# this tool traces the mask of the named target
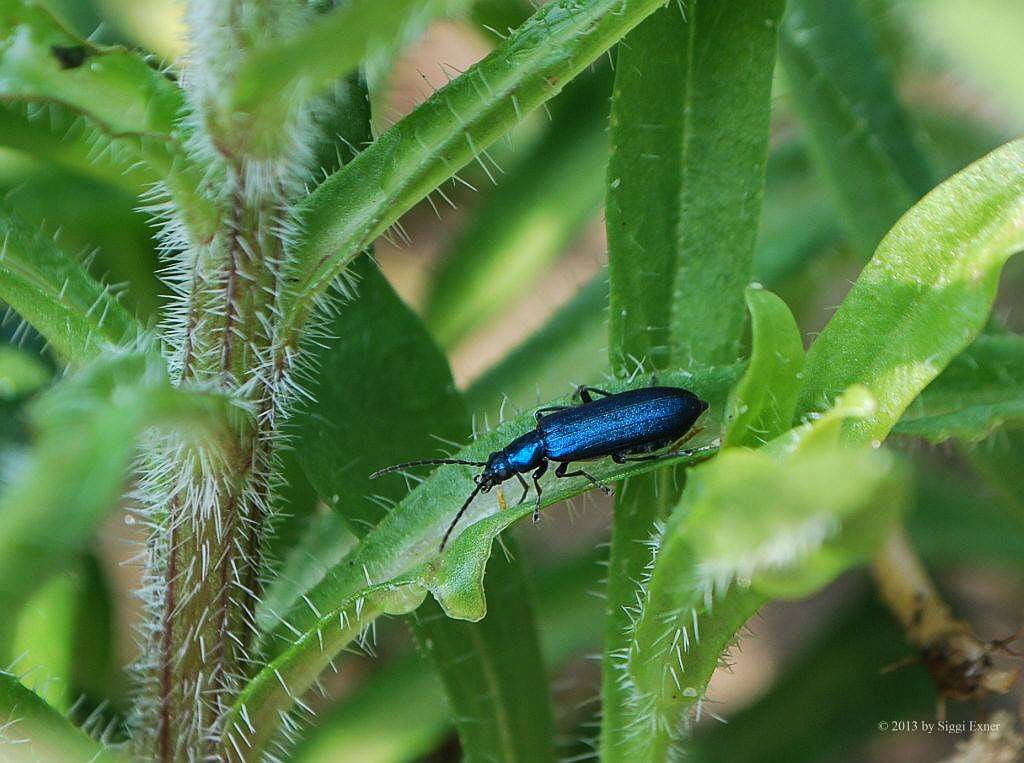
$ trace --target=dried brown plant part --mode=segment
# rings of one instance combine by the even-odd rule
[[[1018,678],[1019,668],[1007,669],[996,666],[993,656],[997,651],[1009,652],[1006,645],[1018,636],[994,641],[986,641],[979,638],[967,622],[954,618],[950,607],[940,596],[902,530],[896,530],[873,560],[872,571],[884,601],[902,625],[908,642],[919,650],[917,661],[924,662],[936,686],[939,698],[937,715],[944,718],[945,700],[982,702],[989,693],[1006,694]]]

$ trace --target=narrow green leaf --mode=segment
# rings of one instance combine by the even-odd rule
[[[876,50],[874,38],[857,3],[837,3],[826,0],[791,0],[780,38],[779,54],[789,85],[789,94],[808,132],[813,155],[834,196],[849,238],[858,252],[866,259],[899,216],[933,186],[933,175],[918,145],[918,137],[898,102],[886,64]]]
[[[768,596],[809,594],[855,563],[865,560],[891,529],[902,503],[901,481],[888,454],[870,449],[840,448],[838,423],[850,416],[868,416],[873,408],[863,391],[852,390],[828,416],[785,434],[758,451],[739,448],[724,449],[713,461],[692,470],[687,493],[661,533],[651,541],[656,553],[634,622],[629,650],[617,661],[630,696],[630,720],[639,733],[621,740],[618,754],[629,760],[664,760],[689,730],[688,712],[699,701],[724,648],[751,611]]]
[[[276,156],[287,144],[287,132],[293,123],[297,109],[310,98],[353,71],[375,49],[387,46],[400,37],[414,15],[430,18],[456,2],[452,0],[349,0],[305,25],[296,32],[258,48],[245,58],[227,90],[219,96],[213,129],[238,151],[255,157],[266,158]]]
[[[183,92],[166,75],[134,53],[123,48],[98,46],[69,32],[36,0],[0,0],[0,101],[55,103],[83,116],[122,146],[150,165],[160,178],[164,179],[181,212],[198,236],[212,235],[215,212],[211,203],[200,192],[202,174],[191,160],[180,139],[176,122],[183,112]]]
[[[84,760],[99,762],[117,760],[115,756],[104,750],[102,746],[72,724],[68,720],[36,694],[23,686],[16,676],[0,670],[0,718],[4,719],[0,745],[4,759],[13,763],[35,763],[40,760],[55,763],[77,763]]]
[[[881,441],[920,392],[982,329],[990,311],[1002,266],[1009,257],[1024,248],[1024,141],[1016,141],[1000,148],[944,182],[912,208],[886,236],[839,309],[809,350],[797,412],[821,410],[842,390],[853,384],[864,384],[879,402],[877,412],[865,418],[848,423],[848,435],[857,442]]]
[[[986,438],[997,429],[1009,424],[1016,425],[1024,424],[1024,336],[1008,335],[980,336],[948,365],[922,392],[908,408],[893,428],[894,434],[921,437],[935,444],[954,438],[966,442],[977,442]]]
[[[486,561],[487,589],[486,616],[477,623],[447,619],[440,605],[429,600],[413,614],[418,642],[439,672],[458,733],[464,761],[554,761],[553,730],[547,674],[537,638],[532,591],[527,581],[523,563],[517,558],[499,554]]]
[[[640,368],[691,367],[735,360],[743,326],[743,291],[751,277],[767,154],[771,80],[778,24],[783,10],[782,0],[751,0],[730,4],[699,1],[687,4],[685,20],[682,4],[669,4],[630,34],[618,51],[611,117],[612,154],[609,160],[606,221],[610,265],[609,355],[614,373],[622,375]],[[651,559],[645,543],[678,497],[683,483],[680,470],[666,471],[624,484],[616,500],[608,582],[602,686],[601,754],[606,761],[628,760],[632,744],[651,732],[631,722],[628,690],[615,666],[629,647],[629,631],[637,585]]]
[[[45,338],[65,362],[79,364],[91,359],[106,345],[124,346],[136,343],[143,333],[141,325],[121,306],[110,288],[93,280],[79,263],[60,251],[51,238],[13,217],[0,214],[0,297]]]
[[[635,32],[619,52],[611,125],[612,154],[609,165],[607,223],[610,251],[610,337],[614,366],[620,369],[645,359],[653,368],[731,362],[737,357],[743,321],[743,291],[751,277],[767,153],[771,79],[782,0],[749,0],[741,4],[689,3],[686,20],[672,3]]]
[[[440,90],[314,191],[298,213],[298,221],[305,233],[295,249],[287,277],[292,286],[283,302],[282,340],[286,346],[296,340],[316,303],[350,261],[405,212],[512,128],[525,115],[558,93],[565,84],[661,4],[661,0],[567,0],[546,5],[481,62]]]
[[[468,227],[445,253],[426,302],[425,319],[441,346],[452,346],[470,330],[494,316],[532,286],[542,271],[553,263],[584,224],[594,216],[603,198],[602,179],[606,164],[607,142],[605,133],[606,109],[601,107],[600,93],[607,95],[604,77],[579,77],[559,99],[559,106],[545,134],[499,182],[497,187],[476,210]],[[585,87],[576,85],[586,78]]]
[[[802,339],[794,318],[783,301],[758,285],[753,285],[746,290],[746,301],[751,317],[752,339],[751,357],[744,375],[731,392],[726,408],[723,446],[760,445],[777,436],[787,429],[792,420],[801,383],[800,377],[804,359]]]

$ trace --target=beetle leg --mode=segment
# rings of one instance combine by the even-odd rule
[[[577,470],[570,473],[566,471],[570,462],[561,462],[555,471],[556,477],[563,478],[578,476],[584,477],[592,483],[597,488],[607,495],[613,495],[612,489],[602,483],[593,476],[582,470]]]
[[[587,386],[581,386],[577,388],[577,394],[582,403],[586,404],[594,401],[591,393],[597,393],[606,397],[611,396],[613,393],[595,387]]]
[[[548,461],[542,461],[532,476],[537,495],[533,517],[534,524],[538,524],[540,517],[540,506],[542,491],[539,482],[540,477],[544,475],[548,467]]]
[[[528,494],[529,487],[528,484],[521,474],[517,472],[515,475],[519,481],[523,489],[523,493],[519,501],[516,505],[522,504],[525,500]]]
[[[546,412],[555,412],[571,408],[571,406],[547,406],[549,407],[544,407],[537,410],[534,415],[537,422],[539,423],[541,419]]]

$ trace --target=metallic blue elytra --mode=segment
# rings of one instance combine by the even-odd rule
[[[410,462],[386,468],[372,474],[371,478],[411,466],[431,464],[463,464],[484,467],[474,479],[477,484],[447,529],[440,546],[443,550],[452,531],[476,495],[515,476],[523,487],[522,503],[530,489],[522,474],[530,472],[537,495],[533,521],[538,521],[541,495],[539,479],[547,470],[550,461],[558,462],[555,472],[556,478],[582,476],[607,494],[612,494],[609,488],[583,470],[567,471],[570,463],[608,457],[617,463],[651,460],[673,457],[685,451],[651,455],[656,451],[685,439],[708,404],[690,391],[673,387],[650,387],[613,394],[590,386],[578,389],[581,405],[542,408],[536,412],[537,428],[518,437],[501,450],[491,453],[486,462],[440,459]],[[594,400],[593,393],[602,395]]]

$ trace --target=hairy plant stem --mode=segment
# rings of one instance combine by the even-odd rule
[[[220,225],[209,242],[192,242],[180,256],[179,277],[183,305],[167,326],[177,345],[172,363],[178,386],[214,386],[231,395],[247,413],[238,420],[227,457],[219,458],[179,445],[151,455],[162,473],[161,486],[148,500],[155,525],[149,577],[159,594],[149,602],[154,616],[143,695],[139,752],[160,761],[210,759],[219,744],[220,722],[245,677],[252,673],[248,651],[256,632],[255,615],[262,577],[261,547],[271,501],[273,448],[280,402],[275,393],[289,368],[279,362],[266,371],[280,289],[278,271],[285,249],[282,221],[289,191],[302,162],[294,161],[295,145],[289,156],[254,161],[238,153],[239,139],[228,139],[231,126],[214,122],[211,103],[241,56],[272,28],[274,2],[244,5],[231,0],[194,4],[190,8],[194,41],[191,101],[200,131],[199,148],[219,186]]]

